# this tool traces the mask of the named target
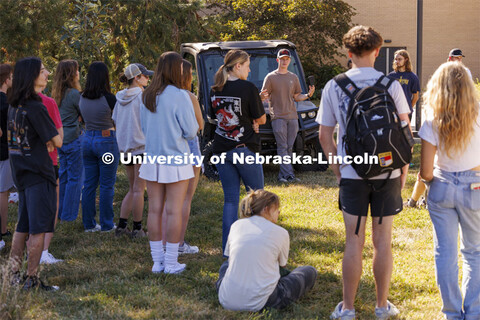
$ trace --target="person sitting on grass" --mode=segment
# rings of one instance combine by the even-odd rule
[[[216,284],[220,304],[226,309],[240,311],[258,311],[264,308],[283,308],[302,297],[307,292],[313,288],[317,275],[316,269],[311,266],[305,266],[299,267],[290,272],[283,268],[287,263],[289,251],[289,236],[288,231],[276,224],[280,213],[280,203],[279,198],[276,194],[263,190],[250,191],[240,204],[239,219],[231,227],[224,254],[230,258],[221,265],[219,273],[219,279]]]

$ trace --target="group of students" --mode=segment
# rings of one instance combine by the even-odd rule
[[[289,232],[277,225],[281,200],[274,194],[264,190],[263,170],[261,164],[241,164],[233,161],[235,154],[252,155],[260,150],[259,126],[265,123],[266,117],[258,89],[248,80],[250,57],[243,50],[231,50],[225,56],[224,63],[217,71],[211,93],[212,114],[218,121],[213,146],[215,154],[226,153],[225,161],[217,164],[224,195],[222,250],[226,260],[220,268],[217,286],[220,302],[226,309],[256,311],[269,307],[281,308],[298,299],[314,286],[317,271],[311,266],[300,267],[290,272],[282,268],[287,264],[289,248]],[[119,151],[137,154],[182,156],[186,153],[199,153],[196,135],[203,125],[195,96],[188,92],[191,82],[191,65],[174,52],[161,54],[150,84],[144,89],[151,72],[139,64],[128,66],[123,77],[129,87],[117,95],[117,103],[110,93],[107,67],[98,61],[90,66],[84,91],[73,85],[63,90],[54,87],[54,97],[59,97],[60,111],[70,101],[78,113],[73,119],[81,115],[86,129],[81,142],[85,172],[82,200],[82,214],[86,231],[114,229],[112,201]],[[478,319],[480,315],[480,192],[480,117],[478,96],[465,67],[460,62],[448,62],[441,65],[429,81],[423,98],[427,117],[419,133],[422,139],[421,176],[429,187],[428,206],[434,227],[436,276],[444,304],[442,310],[448,319]],[[8,118],[8,143],[15,183],[20,193],[19,218],[12,245],[13,275],[28,288],[39,285],[47,288],[36,276],[35,259],[40,259],[37,247],[43,247],[43,232],[53,232],[55,220],[55,173],[47,154],[54,147],[63,148],[81,136],[79,127],[75,124],[76,135],[64,131],[63,141],[38,96],[45,86],[48,74],[38,58],[28,58],[16,62]],[[332,319],[355,319],[354,300],[362,272],[362,254],[365,238],[366,218],[369,207],[372,215],[373,263],[377,299],[375,313],[378,320],[398,315],[399,311],[388,299],[393,263],[391,244],[393,219],[402,209],[401,190],[405,184],[408,166],[367,181],[359,177],[350,165],[331,164],[339,185],[339,204],[344,216],[346,241],[343,263],[343,298],[331,315]],[[126,233],[126,220],[130,212],[134,212],[134,230],[138,230],[143,204],[143,192],[146,185],[149,202],[147,225],[154,273],[181,273],[186,266],[178,262],[179,248],[183,241],[190,204],[200,171],[191,164],[144,163],[127,166],[130,189],[122,204],[118,232]],[[358,88],[374,85],[383,74],[372,68],[384,40],[372,27],[355,26],[342,38],[353,67],[345,73]],[[324,87],[318,115],[319,138],[325,154],[346,155],[342,139],[345,134],[346,112],[350,99],[332,78]],[[409,124],[410,107],[399,83],[394,80],[388,91],[394,102],[400,119]],[[457,241],[460,226],[464,264],[463,293],[458,286]],[[27,278],[20,279],[19,269],[25,241],[30,233]],[[100,227],[95,222],[95,189],[100,182]],[[241,180],[250,191],[240,204],[239,197]],[[113,153],[114,161],[107,165],[100,158],[107,152]],[[334,130],[338,123],[337,143],[334,139]],[[60,171],[68,171],[69,161]],[[78,109],[74,99],[71,95],[78,96]],[[78,65],[74,77],[78,84]],[[75,139],[64,142],[67,135]]]
[[[178,253],[198,253],[198,247],[190,245],[183,240],[190,211],[190,205],[198,180],[200,170],[188,164],[175,171],[170,167],[159,168],[133,163],[125,165],[130,188],[122,202],[118,227],[113,222],[113,197],[120,152],[136,154],[169,154],[169,149],[181,147],[182,152],[200,154],[196,133],[204,126],[196,96],[183,89],[190,88],[192,79],[191,64],[176,53],[169,52],[161,56],[155,75],[150,86],[144,90],[153,73],[140,64],[130,64],[120,78],[128,87],[115,95],[111,93],[108,68],[103,62],[94,62],[89,66],[84,91],[80,89],[78,63],[73,60],[63,60],[58,64],[53,83],[51,99],[40,93],[47,87],[49,72],[39,58],[31,57],[18,60],[14,69],[6,63],[0,66],[2,81],[1,103],[2,157],[0,165],[2,201],[2,228],[7,226],[8,190],[15,185],[19,194],[19,213],[11,251],[13,282],[22,283],[25,289],[39,287],[49,290],[55,287],[43,285],[36,275],[39,263],[55,263],[63,261],[53,257],[47,250],[57,221],[74,221],[77,217],[81,200],[82,216],[85,232],[114,231],[117,236],[146,237],[146,233],[142,227],[145,185],[150,196],[149,206],[148,227],[155,272],[163,271],[163,258],[158,262],[157,249],[166,250],[165,273],[179,273],[186,267],[177,263]],[[28,269],[24,279],[19,272],[26,244],[28,252]],[[161,127],[179,135],[175,140],[166,132],[160,135],[156,132],[159,122],[165,124]],[[177,106],[169,119],[164,118],[164,104]],[[160,111],[156,113],[157,95],[167,89]],[[99,186],[100,225],[96,221],[96,191]],[[126,227],[130,213],[134,214],[132,232]],[[183,121],[181,125],[169,127],[173,120]],[[106,162],[104,154],[113,155],[112,162]],[[159,151],[158,144],[164,149]]]

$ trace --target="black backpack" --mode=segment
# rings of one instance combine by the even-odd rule
[[[333,79],[348,96],[350,100],[347,112],[345,131],[343,141],[347,155],[352,157],[359,156],[364,157],[365,155],[378,157],[378,164],[366,163],[357,164],[352,162],[352,166],[360,177],[367,179],[389,172],[388,179],[393,171],[410,163],[412,156],[411,149],[414,143],[408,124],[404,123],[403,128],[394,102],[387,90],[395,80],[382,75],[374,85],[360,89],[344,74],[340,74]]]
[[[382,75],[373,86],[358,89],[353,81],[344,74],[340,74],[333,79],[350,99],[345,124],[345,134],[343,138],[346,154],[352,157],[360,156],[364,159],[365,154],[378,157],[378,164],[372,163],[364,163],[358,164],[351,162],[352,166],[360,177],[366,180],[384,173],[388,173],[387,177],[380,187],[376,188],[370,184],[375,192],[380,192],[386,184],[394,169],[400,169],[411,161],[414,142],[408,123],[402,125],[394,102],[387,90],[395,80]],[[359,215],[355,233],[358,234],[361,219]],[[381,214],[379,222],[381,225],[383,216]]]

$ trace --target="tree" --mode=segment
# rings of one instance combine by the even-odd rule
[[[105,62],[110,69],[114,87],[118,85],[118,76],[129,63],[139,62],[153,68],[162,51],[179,50],[181,42],[206,41],[211,40],[211,35],[207,32],[205,20],[198,15],[201,5],[200,0],[72,0],[1,0],[0,5],[0,61],[13,62],[24,56],[39,56],[50,70],[55,70],[56,65],[60,60],[68,58],[77,60],[82,68],[82,75],[91,62],[97,60]]]
[[[56,0],[2,0],[0,3],[0,57],[1,61],[6,61],[13,62],[22,57],[35,55],[40,56],[42,52],[51,57],[56,58],[61,50],[58,32],[62,27],[65,22],[66,16],[64,1]]]
[[[216,11],[212,18],[212,27],[215,28],[223,41],[236,40],[285,39],[295,43],[307,73],[326,66],[325,72],[329,75],[339,70],[338,63],[334,58],[342,54],[339,50],[342,45],[342,38],[351,26],[351,18],[354,14],[354,8],[342,0],[212,0],[208,0],[209,8]]]

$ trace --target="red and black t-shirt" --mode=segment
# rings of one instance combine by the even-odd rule
[[[215,132],[213,152],[217,154],[228,151],[239,145],[244,144],[253,152],[260,152],[260,135],[254,132],[252,124],[254,119],[260,118],[265,112],[259,94],[257,87],[249,81],[239,79],[234,81],[227,81],[222,91],[211,91],[212,112],[211,116],[217,118],[217,127]]]

